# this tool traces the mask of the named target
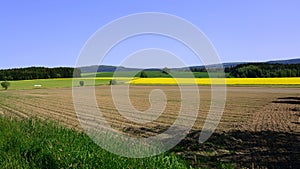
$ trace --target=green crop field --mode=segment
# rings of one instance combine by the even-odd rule
[[[49,88],[53,88],[72,87],[72,78],[60,78],[56,79],[45,79],[25,80],[9,81],[10,83],[9,90],[17,90],[32,89]],[[77,80],[80,80],[85,81],[85,86],[87,86],[94,85],[94,81],[93,83],[90,78],[99,77],[95,79],[95,86],[96,85],[100,85],[109,84],[110,78],[114,76],[114,72],[98,72],[96,73],[82,73],[82,78],[77,78]],[[160,77],[171,78],[170,74],[165,74],[160,71],[145,71],[148,77],[158,78]],[[139,77],[140,73],[136,74],[132,71],[126,71],[122,72],[118,72],[115,76],[118,77]],[[178,78],[185,77],[191,77],[189,72],[173,72],[173,76]],[[207,72],[194,72],[194,76],[197,78],[205,78],[209,77]],[[41,85],[41,87],[35,87],[35,85]],[[212,73],[212,76],[215,76],[217,74]],[[104,77],[102,78],[100,80],[100,77]]]
[[[106,72],[88,73],[82,73],[82,77],[114,77],[112,76],[119,77],[138,77],[140,76],[140,72],[130,71],[121,71],[114,74],[114,72]],[[169,77],[186,78],[192,77],[190,72],[176,71],[172,71],[171,74],[167,74],[163,73],[160,71],[145,71],[146,75],[149,77],[154,77],[152,78],[159,77]],[[192,72],[195,78],[208,78],[209,76],[207,72]],[[211,76],[217,76],[218,78],[219,73],[211,73]],[[226,77],[228,74],[227,72]]]
[[[9,80],[10,84],[9,90],[15,90],[34,89],[39,89],[44,88],[42,89],[49,88],[55,88],[72,87],[72,78],[61,78],[59,79],[44,79],[28,80],[10,81]],[[109,84],[109,79],[95,79],[95,85],[100,85]],[[92,84],[92,81],[88,79],[82,78],[79,79],[85,81],[85,85],[87,86]],[[41,87],[36,87],[33,85],[41,85]]]
[[[84,86],[89,86],[96,85],[94,86],[103,85],[109,85],[111,79],[117,80],[117,84],[121,84],[129,82],[133,85],[137,85],[141,84],[146,85],[154,85],[152,84],[161,85],[177,85],[177,82],[170,78],[161,78],[157,77],[151,78],[140,78],[134,79],[127,77],[109,77],[111,76],[104,77],[100,77],[101,73],[97,73],[97,77],[92,76],[89,74],[83,75],[86,77],[78,78],[71,78],[49,79],[23,80],[9,81],[10,85],[7,90],[17,90],[38,89],[61,88],[73,87],[72,86],[73,81],[75,86],[79,86],[79,81],[84,81]],[[247,86],[255,86],[259,85],[268,86],[296,87],[299,87],[299,78],[228,78],[225,83],[229,86],[240,86],[238,85]],[[196,78],[197,84],[200,85],[210,85],[211,83],[209,78],[203,78]],[[191,79],[187,78],[179,78],[182,82],[187,81],[186,84]],[[40,86],[34,86],[38,84]],[[4,90],[2,87],[0,90]]]
[[[53,88],[72,87],[72,78],[60,78],[56,79],[45,79],[25,80],[9,81],[10,83],[9,90],[19,90],[32,89],[49,88]],[[113,72],[108,72],[86,73],[82,73],[82,78],[77,78],[77,80],[81,80],[85,82],[85,86],[96,85],[100,85],[109,84],[110,79],[114,76],[118,77],[126,77],[124,78],[131,77],[138,77],[140,76],[140,72],[136,74],[135,73],[137,72],[129,71],[126,71],[122,72],[118,72],[115,76]],[[145,71],[148,77],[158,78],[161,77],[170,78],[172,77],[168,74],[163,73],[160,71]],[[181,78],[186,77],[191,77],[189,72],[182,72],[176,71],[171,74],[175,77]],[[199,78],[207,78],[209,77],[207,72],[194,72],[194,77]],[[95,77],[99,77],[95,79],[95,82],[91,81],[92,80],[90,79]],[[218,74],[212,73],[211,76],[215,76]],[[128,80],[121,80],[121,82],[124,82],[129,80],[130,79],[128,78]],[[35,87],[35,85],[42,85],[39,87]],[[104,77],[102,78],[100,80],[100,77]]]

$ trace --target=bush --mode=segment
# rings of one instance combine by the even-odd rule
[[[80,86],[84,86],[84,81],[81,81],[79,82]]]
[[[117,84],[116,80],[110,80],[109,84],[112,85],[116,85]]]
[[[5,81],[1,83],[1,85],[6,91],[10,85],[10,83],[6,81]]]
[[[146,73],[144,72],[146,71],[141,71],[140,76],[140,78],[147,78],[148,77]]]

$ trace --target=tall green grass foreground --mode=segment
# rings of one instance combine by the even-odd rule
[[[102,149],[98,146],[87,136],[83,133],[62,127],[52,122],[46,122],[32,119],[16,120],[0,116],[0,164],[1,168],[81,168],[187,168],[186,162],[177,157],[175,154],[165,154],[153,157],[140,159],[128,158],[117,156]]]

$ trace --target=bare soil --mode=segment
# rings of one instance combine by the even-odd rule
[[[227,87],[227,96],[225,109],[221,120],[213,136],[205,143],[199,145],[198,138],[210,107],[211,97],[211,90],[209,86],[199,86],[200,102],[200,107],[197,118],[192,130],[182,142],[172,150],[190,160],[194,166],[207,167],[213,168],[222,163],[231,163],[237,168],[300,168],[300,125],[300,88],[259,87]],[[96,86],[96,96],[99,110],[103,113],[106,121],[115,129],[137,137],[145,137],[154,136],[167,130],[175,121],[180,111],[181,103],[180,92],[178,86],[130,86],[130,100],[135,109],[142,111],[138,114],[134,113],[131,116],[143,119],[152,119],[151,111],[146,111],[152,106],[148,99],[152,90],[160,90],[164,92],[167,102],[165,109],[159,117],[153,121],[145,124],[134,122],[120,114],[118,110],[129,111],[128,104],[122,102],[122,95],[119,95],[121,102],[121,106],[119,110],[116,109],[112,96],[110,86]],[[48,119],[55,120],[68,127],[82,130],[79,121],[75,112],[72,97],[72,89],[68,88],[61,88],[59,89],[46,89],[3,91],[0,92],[0,114],[19,118],[36,117],[43,119]],[[90,108],[87,103],[90,100],[83,94],[80,103],[88,113]],[[97,122],[95,117],[97,114],[88,114],[84,118],[92,124]],[[159,104],[162,98],[158,98],[151,101]],[[186,120],[194,120],[187,113]],[[190,92],[192,99],[193,91],[189,91],[187,86],[187,92]]]

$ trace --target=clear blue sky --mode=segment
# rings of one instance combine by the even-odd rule
[[[38,66],[45,66],[49,67],[62,66],[74,66],[80,51],[88,38],[97,30],[106,24],[120,17],[131,14],[143,12],[161,12],[176,15],[185,19],[196,25],[211,41],[215,47],[222,62],[243,61],[260,61],[295,58],[300,58],[300,1],[296,0],[222,0],[212,0],[202,1],[198,0],[190,1],[168,0],[153,0],[149,1],[133,0],[110,0],[106,1],[92,0],[83,1],[65,0],[36,0],[24,1],[8,0],[10,1],[0,1],[0,69],[17,67]],[[118,56],[111,56],[105,60],[104,64],[118,64]]]

